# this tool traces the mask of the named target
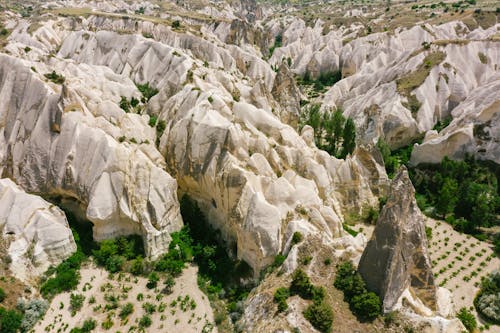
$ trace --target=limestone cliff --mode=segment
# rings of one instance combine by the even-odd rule
[[[423,216],[418,207],[414,195],[414,190],[406,169],[402,167],[392,182],[388,200],[381,212],[372,237],[366,247],[360,260],[358,270],[366,282],[368,289],[377,293],[383,301],[383,307],[386,312],[393,310],[404,291],[408,288],[412,295],[416,296],[431,310],[436,310],[436,288],[427,249],[427,241]]]

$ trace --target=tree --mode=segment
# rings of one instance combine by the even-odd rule
[[[291,283],[290,288],[290,294],[294,295],[298,295],[304,299],[311,299],[313,296],[313,292],[314,286],[312,285],[308,276],[303,270],[297,268],[293,274]]]
[[[354,122],[352,118],[348,118],[345,124],[343,132],[343,139],[342,150],[340,156],[341,158],[345,158],[348,154],[352,154],[355,148],[356,131]]]
[[[458,186],[457,182],[453,179],[449,178],[445,178],[442,186],[439,192],[436,204],[436,209],[438,213],[442,215],[443,219],[446,217],[446,214],[453,212],[454,209],[458,200],[457,194],[458,190]]]
[[[7,310],[1,307],[0,308],[0,332],[5,333],[16,333],[18,330],[21,324],[23,315],[19,312],[14,310]]]
[[[372,320],[376,318],[381,312],[381,302],[379,298],[375,293],[371,292],[367,292],[353,297],[351,305],[352,305],[352,309],[355,314],[360,317],[367,320]]]
[[[334,315],[333,317],[333,312],[331,306],[324,302],[313,302],[313,304],[309,305],[303,313],[305,318],[317,329],[322,332],[326,333],[331,331]]]

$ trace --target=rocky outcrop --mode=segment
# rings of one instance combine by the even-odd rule
[[[267,24],[270,29],[280,24],[287,26],[283,33],[283,47],[277,48],[269,62],[276,66],[289,56],[292,61],[291,71],[299,76],[307,72],[313,74],[340,69],[344,78],[332,87],[323,97],[323,108],[342,107],[344,114],[355,120],[361,141],[375,143],[381,137],[394,149],[407,145],[420,138],[438,122],[450,117],[468,118],[467,132],[463,132],[463,120],[458,127],[453,126],[437,140],[430,143],[415,155],[414,162],[431,162],[446,155],[459,158],[466,152],[475,154],[479,159],[498,160],[498,140],[487,128],[480,139],[471,131],[474,125],[494,129],[495,125],[476,118],[478,110],[471,105],[483,105],[485,97],[490,102],[499,100],[492,91],[498,91],[498,68],[500,59],[498,55],[498,41],[494,40],[499,24],[483,29],[470,30],[463,22],[455,21],[436,26],[427,24],[385,33],[375,33],[353,39],[350,34],[357,28],[340,27],[324,34],[321,21],[317,21],[314,27],[308,27],[302,20],[286,18],[280,21],[274,20]],[[430,66],[428,75],[405,95],[396,80],[418,70],[427,55],[442,51],[446,56],[441,63],[426,63]],[[408,99],[408,94],[414,96],[413,113]],[[441,152],[433,156],[429,153],[435,150]],[[342,43],[343,39],[352,41]]]
[[[272,94],[280,106],[281,113],[280,111],[279,117],[281,121],[293,127],[297,127],[300,113],[300,107],[301,93],[295,82],[295,80],[287,65],[283,62],[280,66],[273,85]]]
[[[384,312],[393,310],[405,290],[409,290],[411,295],[416,296],[425,306],[434,311],[437,307],[436,288],[427,249],[427,241],[423,216],[418,207],[414,195],[414,190],[406,169],[402,167],[392,182],[388,200],[381,212],[372,237],[366,247],[360,260],[358,270],[363,277],[369,290],[376,292],[382,299]]]
[[[497,80],[473,91],[470,96],[452,111],[453,120],[442,132],[428,131],[421,145],[416,144],[412,152],[410,163],[416,165],[423,163],[440,163],[445,156],[454,159],[463,159],[467,154],[472,155],[481,160],[490,160],[500,165],[500,100],[498,96],[500,89],[500,73]]]
[[[58,264],[76,251],[76,245],[64,213],[57,207],[45,201],[40,197],[26,193],[10,179],[0,179],[0,235],[7,249],[8,262],[10,262],[10,268],[16,277],[28,283],[31,278],[44,272],[49,266]]]
[[[29,68],[31,64],[6,55],[0,55],[0,94],[2,102],[0,106],[0,172],[13,179],[26,191],[48,195],[73,198],[78,201],[87,218],[94,224],[93,231],[96,240],[130,234],[143,235],[147,256],[156,257],[167,250],[171,232],[179,230],[182,224],[176,190],[177,182],[162,169],[162,158],[149,142],[154,142],[154,130],[147,125],[147,117],[125,113],[116,106],[121,95],[130,95],[135,88],[132,82],[121,77],[102,67],[79,66],[65,61],[54,61],[51,66],[67,78],[63,86],[47,83],[44,77]],[[50,72],[42,65],[37,64],[39,72]]]

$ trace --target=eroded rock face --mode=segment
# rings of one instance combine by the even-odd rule
[[[272,89],[272,94],[281,107],[280,118],[283,122],[288,124],[293,127],[297,127],[300,111],[300,106],[301,94],[296,84],[292,74],[285,63],[282,63],[279,68]]]
[[[76,251],[76,245],[64,213],[57,207],[37,196],[26,193],[11,180],[7,179],[0,179],[0,236],[6,244],[11,270],[15,276],[27,282],[31,277],[43,273],[49,266],[58,264]]]
[[[6,55],[0,55],[0,94],[2,101],[0,108],[0,171],[13,179],[27,191],[49,195],[73,198],[80,202],[87,218],[94,223],[93,233],[96,240],[131,234],[143,235],[147,256],[156,257],[167,250],[171,232],[179,230],[182,224],[176,191],[177,185],[175,180],[163,170],[160,155],[148,141],[154,141],[154,130],[148,127],[145,119],[138,115],[127,115],[106,99],[119,99],[116,93],[130,94],[133,83],[116,84],[117,77],[109,70],[97,71],[64,62],[56,62],[52,65],[67,78],[63,87],[44,82],[41,75],[34,72],[22,61]],[[118,137],[133,136],[136,143],[119,142]],[[95,86],[102,88],[105,93],[101,95],[95,93]],[[40,65],[39,70],[43,72],[48,71]]]
[[[4,71],[14,78],[21,72],[32,82],[30,96],[41,96],[37,103],[46,107],[39,120],[52,119],[49,124],[27,138],[19,134],[12,121],[5,128],[5,150],[1,151],[4,171],[26,189],[71,197],[80,201],[88,219],[95,223],[94,236],[99,239],[130,233],[149,235],[146,244],[153,254],[161,253],[168,241],[168,234],[181,226],[175,189],[178,183],[180,195],[187,194],[196,200],[210,222],[221,231],[230,249],[235,249],[238,258],[247,261],[256,273],[273,262],[275,256],[284,250],[291,236],[288,232],[290,222],[299,222],[322,233],[329,241],[344,234],[341,222],[344,214],[375,205],[387,182],[387,177],[380,160],[373,157],[369,147],[359,147],[346,160],[339,160],[316,148],[311,137],[311,128],[304,128],[301,136],[287,122],[294,122],[297,101],[298,94],[290,73],[276,74],[255,48],[222,43],[231,31],[230,24],[222,23],[215,27],[201,29],[210,39],[173,30],[168,26],[152,22],[113,16],[91,15],[82,19],[63,18],[47,22],[32,34],[26,33],[26,25],[20,24],[13,33],[14,38],[33,47],[29,55],[17,44],[9,43],[9,52],[24,60],[15,63],[10,56]],[[148,83],[160,91],[137,113],[124,113],[118,106],[121,97],[141,99],[135,83]],[[63,86],[52,84],[41,75],[29,70],[32,65],[40,73],[55,71],[67,77]],[[24,125],[26,109],[17,106],[3,110],[30,130],[39,123]],[[5,86],[4,93],[11,106],[20,104],[12,91],[20,91],[19,86]],[[150,114],[166,124],[162,134],[148,125]],[[271,93],[274,85],[277,98],[292,98],[282,109]],[[44,167],[33,155],[50,162]],[[47,63],[35,61],[43,56],[47,57]],[[39,150],[36,154],[30,150],[34,145]]]
[[[436,292],[430,259],[427,250],[427,241],[423,216],[416,203],[413,186],[408,176],[407,169],[402,167],[392,182],[389,196],[386,204],[382,210],[372,237],[368,243],[361,258],[358,269],[366,282],[368,289],[377,293],[382,298],[384,311],[391,311],[396,305],[404,291],[409,288],[410,292],[417,297],[429,308],[434,311],[437,305]]]

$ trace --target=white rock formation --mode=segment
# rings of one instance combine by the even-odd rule
[[[171,232],[179,230],[182,225],[176,191],[176,181],[163,170],[161,157],[151,144],[139,144],[145,140],[154,141],[154,130],[147,127],[147,117],[126,114],[106,99],[119,100],[120,93],[126,94],[132,90],[133,84],[129,81],[122,85],[115,83],[120,79],[108,69],[97,67],[92,72],[88,66],[78,66],[62,61],[55,61],[52,66],[67,79],[62,87],[45,81],[43,76],[29,69],[30,64],[6,55],[0,55],[0,95],[2,102],[0,106],[0,171],[12,178],[27,191],[74,198],[80,203],[88,218],[94,225],[94,238],[98,240],[133,233],[143,235],[147,254],[153,258],[167,250]],[[138,144],[130,143],[119,143],[116,138],[136,131],[134,142],[139,140]],[[42,72],[50,72],[43,65],[36,68]]]
[[[57,207],[37,196],[26,193],[11,180],[7,179],[0,179],[0,236],[5,244],[10,268],[14,275],[25,282],[29,282],[33,276],[41,275],[50,265],[56,265],[76,251],[76,245],[64,213]]]
[[[345,161],[336,159],[315,148],[313,143],[299,136],[294,129],[282,123],[274,116],[270,107],[274,102],[271,93],[273,87],[274,73],[267,64],[257,57],[236,47],[223,48],[190,35],[175,33],[164,27],[151,25],[141,22],[137,29],[149,29],[160,42],[132,35],[124,35],[108,32],[74,32],[64,35],[65,39],[58,54],[62,57],[72,59],[69,65],[101,70],[105,65],[117,74],[129,76],[136,82],[147,82],[159,88],[160,93],[151,99],[147,111],[165,121],[167,127],[159,140],[159,150],[165,156],[168,171],[176,178],[182,194],[186,193],[196,199],[213,224],[221,230],[229,244],[236,245],[238,257],[247,261],[257,272],[273,261],[274,256],[283,250],[287,240],[284,236],[288,221],[303,220],[332,237],[342,235],[341,218],[346,211],[359,211],[365,206],[375,204],[387,181],[384,169],[368,150],[361,147]],[[89,17],[82,25],[111,29],[135,29],[135,24],[119,19]],[[128,91],[121,95],[132,96],[134,92]]]
[[[487,29],[470,30],[463,22],[455,21],[436,26],[428,24],[418,25],[408,29],[398,29],[393,33],[376,33],[354,39],[344,45],[343,41],[350,38],[347,28],[334,29],[324,35],[320,20],[314,27],[307,27],[302,20],[285,18],[286,23],[283,32],[283,47],[276,49],[270,61],[274,65],[280,64],[283,59],[292,58],[292,72],[302,75],[307,71],[314,75],[320,72],[341,69],[345,78],[333,86],[324,96],[323,107],[342,106],[345,115],[354,118],[358,132],[364,141],[375,143],[381,136],[393,148],[405,146],[431,129],[439,121],[451,116],[458,122],[456,126],[452,125],[439,138],[422,146],[413,159],[414,163],[427,162],[433,163],[446,155],[460,159],[465,152],[474,154],[479,158],[498,162],[500,150],[497,137],[498,91],[500,57],[498,41],[492,40],[499,27],[498,23]],[[400,95],[397,90],[396,79],[416,69],[427,54],[438,51],[445,52],[446,58],[432,69],[423,84],[412,91],[421,104],[417,113],[413,114],[405,107],[406,97]],[[483,128],[486,134],[479,138],[472,131],[473,126]],[[279,22],[275,20],[268,23],[269,27],[277,26]],[[422,47],[423,42],[431,43],[428,51]],[[483,109],[489,110],[481,117],[477,117]],[[432,151],[440,152],[433,155]]]

